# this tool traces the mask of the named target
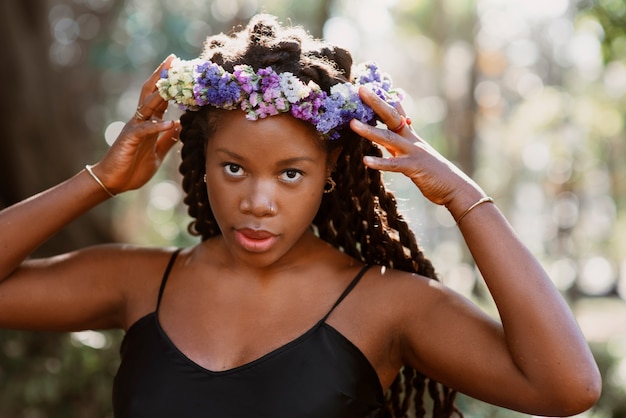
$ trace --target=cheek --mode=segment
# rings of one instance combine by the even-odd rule
[[[305,193],[298,194],[289,198],[288,200],[281,202],[281,206],[283,213],[300,219],[303,224],[310,224],[318,212],[323,194],[321,187],[320,189],[313,189]]]
[[[225,214],[232,213],[235,202],[235,190],[229,188],[225,182],[220,182],[208,179],[206,185],[209,204],[214,215],[217,221]]]

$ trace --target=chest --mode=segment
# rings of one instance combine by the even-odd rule
[[[233,284],[225,280],[208,280],[195,276],[174,276],[168,282],[160,302],[157,320],[160,329],[172,346],[193,363],[204,369],[216,372],[228,371],[252,363],[293,343],[323,324],[332,327],[343,339],[352,345],[380,377],[385,387],[393,381],[400,365],[390,360],[397,359],[393,329],[387,315],[370,290],[366,278],[360,279],[358,269],[330,283],[313,279],[288,281],[288,285],[269,288]]]
[[[213,416],[242,417],[246,416],[269,417],[283,416],[298,417],[358,417],[379,416],[383,401],[383,393],[374,370],[359,350],[333,328],[325,324],[320,324],[293,341],[249,363],[224,371],[211,371],[200,366],[180,352],[159,326],[156,316],[151,315],[142,319],[129,330],[122,347],[122,362],[114,383],[114,408],[116,417],[159,417],[182,416],[188,417]]]

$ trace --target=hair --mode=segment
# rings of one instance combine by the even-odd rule
[[[376,264],[415,273],[437,280],[435,270],[418,246],[415,236],[398,210],[395,196],[386,190],[380,171],[366,168],[362,161],[364,155],[382,156],[381,148],[345,128],[338,140],[323,140],[328,152],[341,147],[332,176],[336,181],[336,191],[324,195],[313,225],[319,237],[347,254],[365,263]],[[270,66],[278,73],[290,72],[306,83],[312,80],[328,93],[332,85],[350,80],[352,63],[350,52],[315,39],[301,27],[282,27],[272,15],[256,15],[248,25],[228,35],[222,34],[211,36],[207,39],[201,58],[217,63],[230,72],[238,64],[248,64],[256,70]],[[201,236],[202,241],[221,234],[209,203],[204,179],[206,143],[218,129],[222,110],[206,106],[197,111],[189,111],[181,116],[182,161],[180,167],[189,215],[194,219],[189,226],[190,233]],[[385,407],[387,417],[406,417],[411,413],[419,417],[426,416],[426,404],[432,404],[432,417],[450,417],[455,413],[461,415],[454,403],[456,392],[428,378],[408,366],[404,366],[386,394]],[[424,399],[427,391],[431,400]]]

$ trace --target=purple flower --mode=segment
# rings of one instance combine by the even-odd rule
[[[260,118],[264,118],[268,116],[271,116],[276,115],[279,113],[275,105],[271,103],[261,102],[259,104],[258,117]]]
[[[244,65],[239,65],[234,67],[234,71],[233,75],[242,89],[245,93],[249,94],[258,89],[259,76],[254,72],[250,66]]]

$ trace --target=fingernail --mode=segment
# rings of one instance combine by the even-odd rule
[[[364,127],[365,125],[364,123],[357,119],[352,119],[352,121],[351,122],[355,124],[358,127]]]
[[[362,88],[361,90],[367,95],[371,95],[369,96],[375,95],[375,94],[372,89],[368,87],[362,86]]]

